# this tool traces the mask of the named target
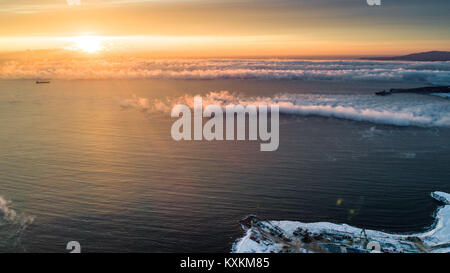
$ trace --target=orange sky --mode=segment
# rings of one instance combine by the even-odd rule
[[[411,0],[383,1],[381,7],[369,7],[364,0],[240,0],[167,0],[163,1],[125,0],[81,0],[80,5],[72,5],[78,0],[44,0],[39,2],[30,0],[5,0],[0,3],[0,25],[8,27],[0,27],[0,51],[17,51],[31,49],[74,49],[93,53],[104,52],[143,52],[153,56],[322,56],[347,56],[400,54],[431,50],[449,50],[449,33],[448,4],[442,0],[421,1]],[[96,38],[75,38],[79,36],[96,36]]]

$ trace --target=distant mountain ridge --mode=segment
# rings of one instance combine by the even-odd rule
[[[426,52],[422,52],[399,56],[385,57],[364,57],[360,59],[371,60],[389,60],[410,61],[450,61],[450,51],[430,51]]]

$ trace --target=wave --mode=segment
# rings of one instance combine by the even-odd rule
[[[247,97],[226,91],[212,92],[202,96],[204,105],[218,105],[224,107],[229,104],[256,105],[279,105],[280,113],[286,115],[315,116],[329,117],[380,124],[400,126],[443,127],[450,127],[450,104],[445,100],[430,96],[411,94],[392,95],[388,97],[382,97],[371,95],[319,95],[297,94],[281,94],[270,97]],[[122,101],[121,106],[125,108],[132,107],[149,112],[163,112],[168,113],[176,104],[184,104],[193,107],[193,96],[188,95],[174,98],[168,98],[164,101],[135,97]]]
[[[46,60],[7,60],[2,62],[0,66],[0,79],[32,79],[41,78],[64,79],[199,79],[203,80],[222,79],[253,79],[276,80],[317,80],[340,81],[361,81],[372,80],[410,82],[444,85],[450,84],[450,62],[435,62],[431,63],[343,60],[320,61],[260,59],[256,60],[238,59],[214,60],[209,59],[175,60],[150,60],[135,58],[123,58],[117,59],[94,59]]]
[[[241,253],[262,253],[285,252],[370,252],[374,250],[378,252],[401,252],[414,253],[429,252],[446,253],[450,252],[450,194],[442,192],[432,192],[431,197],[445,204],[436,212],[436,219],[432,229],[424,233],[410,234],[391,234],[374,230],[366,230],[344,224],[335,224],[326,222],[306,223],[291,221],[259,221],[256,217],[251,216],[241,222],[246,232],[245,236],[239,239],[233,244],[232,252]]]

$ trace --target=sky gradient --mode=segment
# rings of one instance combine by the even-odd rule
[[[0,25],[8,27],[0,27],[0,51],[17,51],[29,49],[69,49],[77,46],[77,40],[72,37],[85,36],[98,36],[104,50],[111,52],[145,52],[151,55],[159,56],[344,56],[404,54],[418,51],[437,50],[449,50],[450,45],[449,30],[450,25],[448,0],[398,0],[382,1],[382,6],[368,6],[365,0],[208,0],[163,0],[159,1],[119,0],[83,0],[79,3],[75,0],[1,0],[0,5]]]

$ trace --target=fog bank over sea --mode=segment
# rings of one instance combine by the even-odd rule
[[[416,62],[394,61],[342,60],[313,60],[291,59],[150,59],[131,57],[112,57],[92,58],[82,57],[66,59],[52,58],[37,59],[31,58],[7,59],[1,60],[0,73],[0,79],[34,79],[41,78],[70,80],[71,79],[192,79],[200,80],[231,79],[289,80],[322,81],[382,81],[405,82],[423,84],[450,85],[450,62]]]

